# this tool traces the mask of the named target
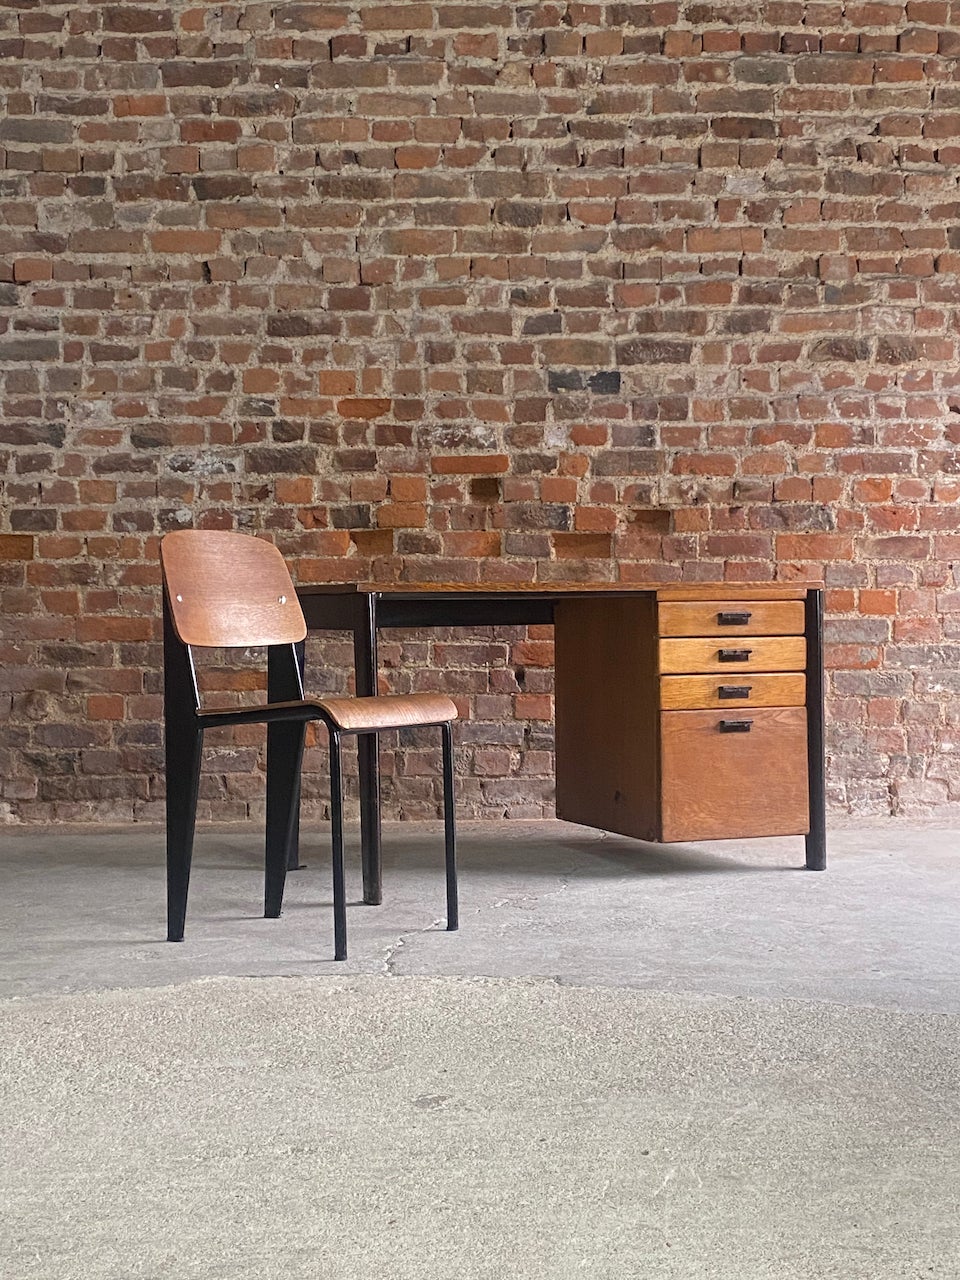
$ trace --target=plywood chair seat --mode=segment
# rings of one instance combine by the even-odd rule
[[[168,938],[175,942],[183,939],[195,823],[203,732],[208,728],[257,723],[268,725],[267,832],[265,868],[265,916],[279,916],[290,853],[294,846],[305,728],[311,720],[325,723],[329,739],[333,865],[335,959],[346,959],[346,926],[343,860],[341,735],[375,734],[387,730],[435,726],[441,729],[443,756],[443,797],[448,930],[458,928],[451,723],[458,717],[456,703],[439,693],[310,699],[304,695],[299,649],[307,633],[304,618],[284,560],[274,545],[255,537],[223,531],[179,530],[163,538],[160,551],[164,590],[164,705],[167,799]],[[256,706],[203,707],[191,648],[267,648],[283,676],[284,698]]]
[[[456,719],[458,715],[456,704],[445,695],[434,693],[364,697],[322,698],[315,704],[332,718],[340,729],[347,732],[380,731],[442,724]]]

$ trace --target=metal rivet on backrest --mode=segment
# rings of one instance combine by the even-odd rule
[[[286,603],[286,599],[287,599],[285,595],[281,595],[279,598],[279,603],[282,605]]]
[[[177,594],[176,597],[176,601],[181,603],[183,602],[183,598],[181,594]]]

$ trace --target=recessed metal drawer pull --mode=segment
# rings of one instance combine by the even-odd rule
[[[725,733],[745,733],[750,732],[753,724],[753,720],[721,720],[719,723],[719,731]]]
[[[749,621],[752,615],[750,611],[719,611],[717,617],[718,625],[746,625]]]
[[[746,685],[718,685],[717,695],[719,699],[735,699],[748,698],[752,691],[752,686]]]
[[[744,662],[749,661],[752,651],[751,649],[741,649],[721,648],[718,652],[718,658],[720,662]]]

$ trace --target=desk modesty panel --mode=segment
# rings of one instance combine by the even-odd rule
[[[825,801],[823,729],[822,589],[802,584],[526,584],[305,584],[298,591],[309,629],[352,629],[358,693],[376,690],[377,634],[380,629],[548,624],[555,626],[556,809],[559,818],[646,840],[668,842],[805,834],[808,868],[825,866]],[[366,877],[379,861],[379,823],[374,814],[379,781],[376,760],[371,752],[361,755],[361,810]],[[379,891],[364,879],[368,896]]]

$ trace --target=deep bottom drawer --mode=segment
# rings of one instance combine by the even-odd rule
[[[732,711],[669,711],[661,713],[661,838],[667,842],[805,834],[809,829],[806,727],[806,710],[802,707]]]

